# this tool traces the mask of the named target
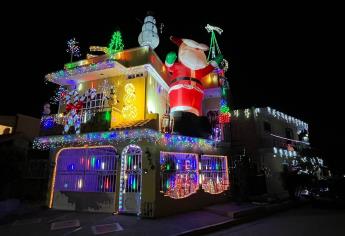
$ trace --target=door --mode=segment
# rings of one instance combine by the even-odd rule
[[[142,181],[142,151],[140,147],[136,145],[130,145],[125,147],[122,153],[121,158],[121,171],[120,182],[119,205],[119,212],[128,213],[140,214],[141,199]]]

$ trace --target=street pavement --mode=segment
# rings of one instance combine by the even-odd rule
[[[272,235],[283,236],[287,235],[302,236],[306,236],[310,235],[315,236],[345,236],[345,210],[313,207],[309,205],[300,208],[296,208],[264,218],[248,223],[243,224],[210,234],[210,236],[223,236],[227,235],[236,236],[261,236]]]
[[[12,222],[0,225],[0,236],[22,236],[34,236],[43,235],[62,236],[101,235],[149,235],[176,235],[182,232],[195,228],[199,228],[206,225],[220,223],[230,219],[226,217],[206,211],[195,211],[163,218],[153,219],[141,219],[137,216],[105,214],[101,213],[91,213],[71,212],[51,210],[45,210]],[[97,234],[96,230],[101,227],[106,230],[115,231],[107,234]],[[119,226],[116,232],[116,226]]]
[[[19,236],[43,235],[62,236],[97,235],[149,235],[195,235],[204,234],[222,229],[229,229],[212,234],[214,235],[317,235],[345,235],[344,229],[345,215],[344,210],[334,210],[316,209],[306,206],[291,209],[294,205],[288,202],[284,204],[275,204],[264,206],[256,206],[252,204],[242,204],[230,203],[211,206],[201,210],[155,219],[142,219],[136,216],[122,215],[116,215],[101,213],[88,213],[42,209],[22,216],[18,216],[8,221],[0,221],[0,236],[12,235]],[[275,213],[287,209],[291,210],[284,213]]]

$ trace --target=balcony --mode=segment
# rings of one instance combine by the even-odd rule
[[[111,124],[111,122],[113,115],[116,115],[116,112],[111,110],[111,108],[98,108],[96,109],[84,109],[78,112],[77,116],[67,116],[63,113],[44,116],[41,118],[40,131],[40,136],[47,136],[67,134],[85,133],[94,132],[99,132],[119,129],[139,127],[152,129],[159,130],[159,119],[158,114],[153,114],[147,115],[147,118],[143,120],[134,120],[123,122],[115,126]],[[80,127],[76,129],[79,122]],[[67,124],[66,131],[65,129],[66,123]]]
[[[83,133],[92,132],[106,131],[110,130],[111,124],[111,114],[112,112],[110,108],[100,108],[95,109],[84,109],[77,113],[73,115],[66,115],[63,113],[44,116],[41,119],[40,132],[40,136],[45,136],[67,134]]]

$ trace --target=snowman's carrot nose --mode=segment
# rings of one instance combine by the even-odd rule
[[[177,37],[171,36],[170,35],[170,40],[175,44],[178,46],[180,46],[182,43],[182,39]]]

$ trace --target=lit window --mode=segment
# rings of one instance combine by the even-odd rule
[[[0,135],[9,134],[11,134],[13,129],[13,127],[8,126],[0,125]]]
[[[160,155],[161,177],[161,191],[167,196],[177,199],[187,197],[196,192],[199,187],[198,182],[198,158],[197,154],[189,153],[162,152],[161,152]]]
[[[200,163],[200,172],[199,181],[201,184],[204,191],[213,194],[217,194],[223,192],[229,188],[229,180],[228,171],[227,158],[226,156],[206,155],[202,155]]]

